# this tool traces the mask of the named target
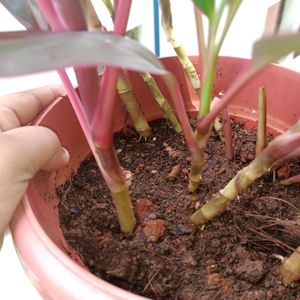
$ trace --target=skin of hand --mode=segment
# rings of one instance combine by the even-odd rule
[[[63,86],[47,86],[40,88],[16,93],[0,97],[0,249],[2,245],[4,232],[11,219],[18,204],[25,193],[30,181],[39,170],[55,170],[67,164],[69,160],[69,154],[67,150],[61,146],[59,139],[53,131],[45,127],[39,126],[26,126],[60,95],[64,94]]]

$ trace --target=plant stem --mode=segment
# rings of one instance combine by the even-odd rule
[[[202,70],[203,68],[203,67],[206,63],[207,54],[207,50],[205,45],[205,41],[203,25],[202,13],[198,7],[194,4],[194,12],[196,24],[197,32],[198,49],[202,62]]]
[[[130,83],[126,76],[121,72],[118,78],[117,83],[117,89],[119,96],[127,111],[132,121],[132,123],[135,129],[140,136],[146,138],[152,135],[152,131],[145,117],[135,96],[134,92]],[[110,13],[114,13],[114,8],[110,1],[103,1],[106,2],[106,6],[109,10]],[[97,14],[96,13],[92,5],[88,7],[90,11],[94,11],[93,15]],[[90,2],[92,0],[83,0],[86,2]],[[93,21],[96,21],[95,17]],[[98,17],[97,18],[99,21]]]
[[[176,116],[167,100],[162,93],[156,82],[150,73],[143,73],[145,74],[141,74],[142,78],[149,88],[154,98],[159,105],[177,133],[181,133],[182,129],[179,122],[178,121]]]
[[[299,126],[300,122],[299,121],[285,133],[275,138],[263,152],[257,157],[246,167],[239,171],[233,179],[208,202],[195,212],[191,217],[192,222],[197,225],[201,225],[205,223],[221,212],[227,204],[231,202],[236,196],[242,192],[255,180],[269,171],[274,162],[285,156],[299,146],[300,140]]]
[[[114,6],[112,2],[110,1],[112,0],[102,0],[102,1],[106,7],[109,12],[112,19],[114,19]]]
[[[124,75],[121,73],[118,78],[117,83],[117,87],[118,93],[126,109],[130,116],[133,123],[135,129],[138,133],[141,136],[146,138],[152,135],[152,131],[146,120],[142,111],[135,96],[131,85]]]
[[[116,88],[117,80],[120,72],[119,68],[107,67],[102,78],[98,102],[92,123],[92,134],[95,145],[96,151],[103,166],[103,170],[104,178],[109,188],[115,204],[121,229],[124,232],[133,232],[136,222],[133,211],[127,185],[118,160],[113,147],[113,117],[114,103],[116,95]],[[131,0],[124,0],[119,2],[119,4],[116,9],[114,23],[114,32],[120,35],[124,35],[126,31],[127,23],[131,5]]]
[[[264,86],[260,86],[259,88],[258,101],[258,117],[257,130],[256,147],[256,151],[255,156],[257,156],[263,151],[266,146],[266,91]]]
[[[209,26],[208,45],[206,51],[207,57],[203,66],[203,72],[201,92],[201,102],[200,109],[198,113],[199,118],[200,118],[208,114],[210,110],[212,99],[213,87],[213,83],[216,75],[217,61],[220,48],[215,46],[218,26],[226,4],[226,0],[222,0],[214,16],[210,21]],[[204,164],[204,153],[207,141],[209,137],[210,133],[211,123],[203,133],[197,132],[196,137],[201,153],[199,157],[200,161],[198,161],[192,158],[191,166],[191,170],[189,178],[189,191],[195,191],[201,182],[201,176],[202,168]],[[218,117],[217,115],[215,119]]]
[[[175,38],[173,29],[172,18],[171,7],[170,0],[159,0],[159,4],[162,14],[161,23],[162,21],[162,26],[166,35],[167,39],[172,45],[183,68],[197,95],[200,96],[200,92],[201,84],[200,79],[196,70],[186,53],[184,46],[178,43]]]
[[[290,177],[286,179],[280,181],[280,184],[285,185],[299,184],[300,182],[300,175],[296,175],[291,177]]]
[[[84,8],[85,16],[87,23],[88,28],[92,31],[99,31],[104,32],[106,31],[104,27],[100,21],[92,3],[91,0],[82,0],[83,8]]]
[[[222,142],[223,141],[224,143],[223,125],[223,124],[220,119],[221,118],[216,118],[214,121],[213,125],[214,129],[219,136]]]
[[[100,160],[102,168],[103,175],[106,182],[110,190],[117,213],[120,226],[122,232],[128,233],[133,231],[136,225],[136,220],[134,215],[127,183],[125,179],[116,154],[112,144],[110,148],[103,148],[99,145],[95,144],[95,150]]]
[[[280,272],[284,285],[289,285],[295,281],[296,281],[300,279],[300,245],[288,258],[284,259],[280,269]]]
[[[235,99],[240,92],[246,84],[250,82],[258,73],[262,71],[262,69],[252,67],[246,71],[242,74],[240,76],[232,85],[224,95],[221,100],[214,105],[209,113],[203,117],[198,117],[197,124],[197,131],[201,134],[205,134],[209,129],[210,125],[219,114],[228,104],[230,102]]]
[[[206,143],[210,135],[210,130],[203,136],[199,137],[198,133],[196,131],[196,139],[198,147],[197,152],[195,152],[196,155],[191,154],[191,159],[192,157],[191,164],[191,168],[189,176],[189,180],[188,189],[190,192],[194,192],[199,187],[201,180],[201,172],[203,167],[205,163],[205,155],[204,157]]]
[[[227,107],[222,111],[223,125],[223,131],[225,143],[225,153],[226,157],[228,160],[232,160],[233,158],[232,136],[232,132],[231,121],[228,111]]]

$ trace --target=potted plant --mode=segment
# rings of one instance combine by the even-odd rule
[[[132,239],[134,234],[146,236],[145,242],[150,245],[147,251],[152,252],[156,243],[165,233],[165,223],[155,215],[145,221],[140,219],[141,212],[154,204],[144,201],[141,211],[135,203],[139,221],[135,234],[136,222],[127,184],[115,153],[113,143],[113,132],[121,129],[124,125],[125,113],[115,100],[115,89],[119,73],[118,69],[107,67],[98,85],[96,64],[101,63],[150,73],[165,74],[164,69],[157,59],[138,44],[108,33],[69,32],[76,30],[87,30],[85,15],[80,1],[76,1],[71,5],[69,1],[46,1],[38,0],[38,4],[52,30],[68,32],[40,32],[4,33],[3,38],[1,75],[15,75],[52,68],[58,68],[76,116],[66,98],[60,99],[40,117],[39,123],[48,126],[58,132],[64,145],[71,153],[70,166],[55,174],[40,173],[28,190],[27,196],[18,210],[12,223],[14,238],[22,260],[30,276],[47,298],[80,299],[87,298],[128,299],[141,298],[114,287],[86,271],[82,260],[74,250],[67,245],[60,229],[57,210],[58,202],[56,188],[64,183],[79,166],[89,153],[93,153],[109,188],[117,213],[121,231],[117,233],[121,241]],[[199,39],[203,55],[198,67],[198,73],[202,73],[202,88],[196,87],[196,93],[192,91],[182,70],[174,58],[161,60],[170,74],[176,74],[177,83],[170,77],[156,78],[164,94],[169,96],[176,111],[190,152],[191,170],[189,177],[189,190],[193,192],[198,189],[205,158],[205,149],[213,122],[230,101],[236,101],[228,108],[232,115],[248,119],[256,118],[251,111],[256,106],[252,96],[261,84],[265,84],[272,97],[268,106],[268,114],[277,116],[269,122],[270,128],[284,133],[275,139],[265,148],[265,117],[264,100],[261,100],[261,147],[259,155],[205,205],[197,209],[190,219],[196,226],[180,228],[186,234],[201,235],[201,226],[213,217],[257,178],[285,159],[297,155],[296,149],[299,143],[297,111],[293,116],[278,103],[284,94],[294,112],[296,99],[294,91],[298,79],[297,74],[274,66],[268,67],[264,72],[258,75],[272,60],[298,48],[297,35],[279,37],[256,43],[253,61],[249,66],[249,61],[227,58],[220,59],[217,66],[218,53],[240,1],[223,1],[214,8],[214,2],[195,1],[199,33],[201,38],[201,11],[208,18],[210,26],[208,45]],[[136,95],[141,95],[140,106],[147,120],[161,117],[162,113],[154,102],[148,88],[142,85],[140,76],[130,75]],[[114,15],[115,33],[124,35],[131,1],[119,1]],[[298,252],[296,251],[283,262],[282,272],[283,280],[287,283],[298,279]],[[229,295],[232,287],[215,269],[215,264],[211,262],[207,285],[215,286]],[[114,279],[126,277],[128,268],[133,262],[132,257],[124,257],[119,266],[109,271],[109,276]],[[80,99],[65,73],[61,68],[74,65],[79,87]],[[227,153],[230,157],[230,121],[225,111],[223,118],[227,127],[224,131]],[[199,106],[199,94],[202,101],[194,130],[190,125],[186,110],[195,114]],[[181,250],[194,270],[197,266],[197,261],[184,246]],[[242,277],[248,274],[254,284],[262,278],[263,272],[256,277],[236,267],[236,273]],[[248,259],[243,266],[261,270],[260,262]],[[164,28],[171,29],[170,9],[166,11],[164,21]],[[196,293],[187,287],[177,297],[193,297]],[[168,285],[167,270],[174,272],[171,264],[164,267],[163,284]],[[26,63],[28,55],[33,55],[40,63],[33,66]],[[221,30],[221,39],[217,35],[221,18],[224,13],[226,18],[225,25]],[[160,270],[153,273],[144,289],[145,293]],[[281,86],[285,86],[291,77],[296,83],[290,85],[288,90],[280,90]],[[104,234],[99,241],[105,244],[113,240]],[[164,297],[164,291],[160,293],[159,287],[151,288],[153,293],[157,292],[159,297]],[[212,96],[224,91],[224,95],[212,103]],[[85,263],[92,269],[95,262],[84,257]],[[58,58],[49,64],[49,54]],[[170,173],[167,180],[171,182],[176,175]],[[260,99],[264,99],[264,89],[260,88]],[[53,274],[63,275],[68,285],[64,285],[62,278]],[[281,79],[280,89],[278,80],[283,73],[287,80]],[[30,244],[23,239],[25,230]],[[228,87],[233,77],[237,77],[232,86]],[[162,9],[164,4],[169,5],[169,1],[161,1]],[[66,47],[60,47],[63,41],[68,42]],[[21,53],[15,46],[22,44]],[[102,54],[97,53],[98,47],[102,47]],[[64,116],[68,116],[68,124],[64,120]],[[43,252],[43,257],[34,253]],[[12,67],[11,60],[16,62]],[[40,21],[39,28],[43,28]]]

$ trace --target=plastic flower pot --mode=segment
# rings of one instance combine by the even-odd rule
[[[38,123],[54,130],[59,136],[63,145],[70,151],[71,157],[70,165],[53,173],[42,172],[38,174],[31,184],[26,195],[18,208],[11,225],[14,241],[22,263],[32,282],[45,299],[102,299],[135,300],[144,298],[133,294],[112,285],[96,277],[88,271],[75,251],[67,245],[60,228],[58,213],[58,205],[59,201],[54,189],[65,182],[77,169],[79,165],[90,153],[88,146],[67,98],[60,98],[39,118]],[[300,114],[299,98],[300,90],[300,74],[273,65],[254,79],[251,84],[246,86],[239,96],[229,107],[230,113],[240,119],[244,119],[249,126],[255,126],[258,86],[264,84],[267,90],[268,108],[268,125],[270,130],[277,132],[283,131],[296,121]],[[214,87],[215,93],[225,91],[235,78],[250,61],[237,58],[223,57],[219,61],[219,65],[216,82]],[[176,75],[185,101],[187,110],[191,113],[195,113],[198,105],[194,91],[190,87],[184,74],[176,58],[164,58],[162,60],[166,67]],[[142,80],[137,74],[131,74],[135,92],[148,119],[160,118],[162,114]],[[115,130],[121,129],[125,121],[125,112],[117,100],[114,118],[115,122]],[[159,78],[157,79],[167,96],[169,95]],[[193,61],[197,62],[197,58],[193,56]]]

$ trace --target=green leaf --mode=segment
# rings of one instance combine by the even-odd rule
[[[97,65],[101,64],[129,69],[141,72],[146,72],[158,74],[166,74],[167,72],[153,53],[136,41],[112,34],[108,33],[90,32],[36,32],[32,33],[24,31],[25,32],[8,32],[0,33],[0,76],[12,76],[32,73],[73,66],[83,67]]]
[[[28,29],[31,30],[36,30],[40,27],[45,30],[48,28],[47,23],[44,18],[36,4],[35,1],[31,0],[1,0],[2,5],[23,25]]]
[[[138,25],[136,26],[131,29],[127,31],[126,30],[126,35],[127,37],[137,41],[140,41],[141,34],[142,30],[142,26],[140,25]]]
[[[213,0],[194,0],[194,2],[205,15],[210,19],[212,19],[214,12],[215,1]]]
[[[262,39],[256,42],[253,47],[253,55],[252,53],[253,61],[253,66],[256,68],[261,68],[261,67],[277,60],[292,52],[300,50],[300,33],[295,34],[278,36]]]

